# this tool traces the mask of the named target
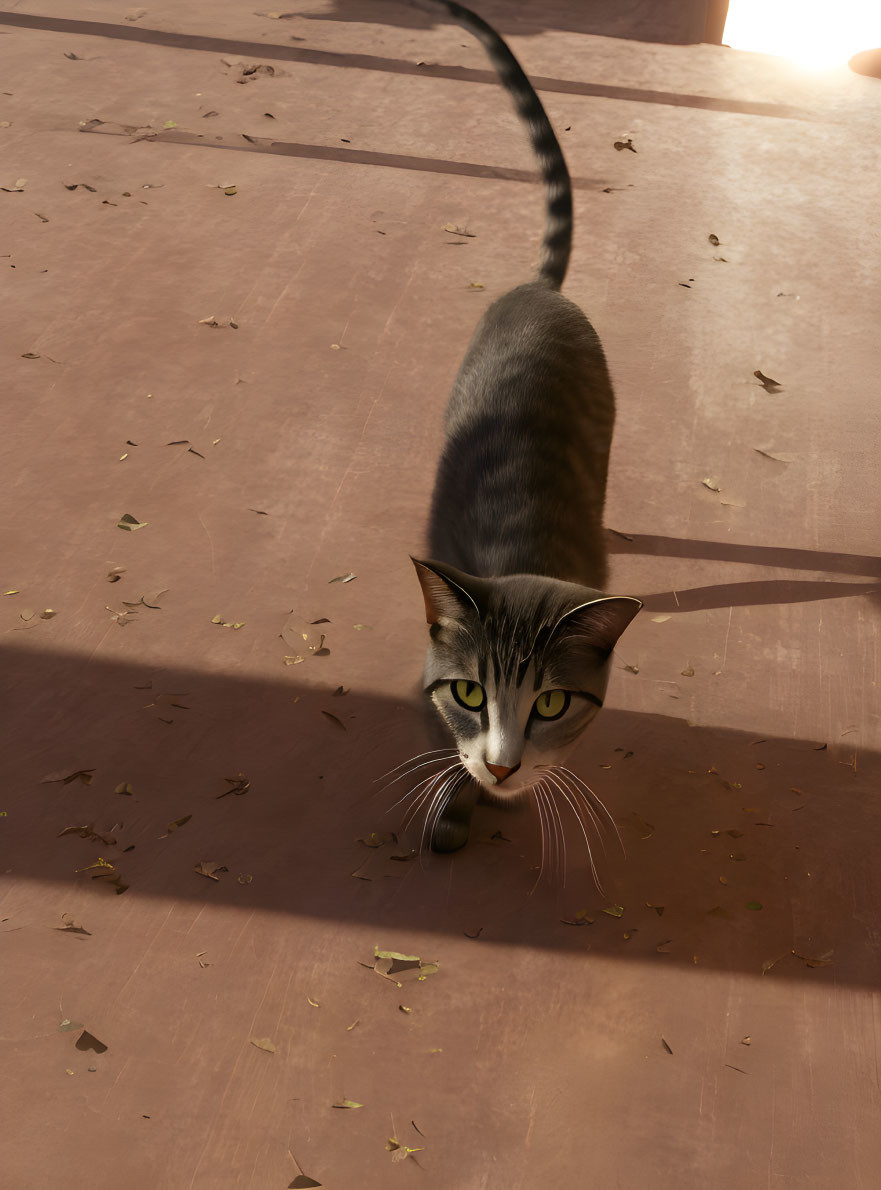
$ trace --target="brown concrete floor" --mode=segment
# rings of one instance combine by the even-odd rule
[[[646,596],[646,609],[624,638],[606,709],[576,761],[621,822],[628,855],[605,863],[606,899],[592,888],[572,834],[566,888],[535,882],[539,848],[534,816],[481,810],[474,844],[458,856],[396,864],[356,840],[399,821],[373,779],[425,746],[412,704],[425,633],[408,553],[419,549],[446,391],[479,311],[530,271],[541,229],[541,201],[522,134],[469,38],[387,4],[289,0],[283,22],[228,2],[162,4],[129,21],[118,4],[42,0],[0,15],[4,400],[0,561],[3,710],[0,1164],[4,1189],[274,1190],[304,1172],[325,1186],[676,1188],[852,1190],[881,1180],[877,1090],[879,679],[878,335],[881,83],[844,73],[818,80],[761,56],[599,37],[556,3],[546,30],[526,6],[485,3],[541,86],[577,180],[577,246],[566,291],[589,312],[605,342],[621,405],[608,504],[614,590]],[[440,962],[438,973],[399,988],[365,968],[377,944]],[[322,617],[329,653],[292,666],[302,624]],[[101,856],[116,865],[125,893],[81,871]],[[162,587],[168,594],[120,626],[112,614]],[[115,844],[58,833],[88,823]],[[274,66],[246,78],[223,60]],[[461,245],[441,228],[449,221],[476,233]],[[200,861],[224,865],[217,882],[195,874]],[[386,1140],[423,1150],[395,1163]],[[116,527],[124,512],[149,524],[129,534]],[[91,769],[91,784],[42,779]],[[241,771],[249,790],[218,799]],[[108,1049],[76,1048],[83,1028]],[[765,393],[755,368],[784,386]],[[593,925],[562,924],[586,908]]]

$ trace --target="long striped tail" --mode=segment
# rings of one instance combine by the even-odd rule
[[[425,11],[443,11],[454,21],[467,29],[481,42],[527,129],[533,149],[538,159],[547,193],[546,223],[537,278],[555,289],[560,289],[567,270],[571,250],[573,219],[571,181],[563,154],[551,124],[534,88],[506,43],[493,28],[471,10],[451,0],[410,0],[413,5]]]

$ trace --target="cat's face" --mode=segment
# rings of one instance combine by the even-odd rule
[[[642,606],[639,600],[604,596],[600,592],[552,578],[528,575],[478,579],[442,563],[414,561],[424,596],[431,638],[425,666],[424,689],[455,740],[461,763],[483,788],[497,799],[521,795],[543,777],[542,766],[560,765],[602,706],[607,684],[611,652],[618,638]]]

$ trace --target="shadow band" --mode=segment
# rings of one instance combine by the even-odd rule
[[[494,71],[436,64],[420,66],[410,61],[357,53],[343,53],[218,38],[91,21],[73,20],[0,10],[0,24],[77,35],[96,36],[210,53],[245,54],[261,59],[281,60],[296,63],[430,77],[498,86],[499,81]],[[818,113],[787,105],[649,90],[531,76],[536,91],[583,96],[820,123],[831,122]]]

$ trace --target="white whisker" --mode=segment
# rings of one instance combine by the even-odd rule
[[[555,843],[555,859],[558,869],[562,866],[562,887],[565,887],[567,867],[567,855],[565,835],[565,829],[553,790],[545,783],[545,788],[550,809],[551,809]]]
[[[430,847],[437,825],[445,810],[461,786],[469,775],[467,769],[448,778],[441,788],[435,792],[424,818],[420,848],[420,852],[424,851],[427,838]]]
[[[382,787],[384,789],[423,767],[440,762],[458,754],[458,750],[453,749],[438,750],[438,755],[434,755],[429,759],[416,764],[426,752],[410,759],[376,780],[380,781],[394,773],[399,769],[405,770]],[[408,768],[405,766],[413,766]]]
[[[548,772],[553,772],[557,779],[563,784],[579,805],[586,811],[590,824],[597,830],[597,840],[605,857],[607,853],[604,838],[605,825],[596,812],[584,793],[575,785],[571,779],[564,774],[560,768],[555,766]]]
[[[384,812],[384,814],[388,814],[408,799],[415,796],[421,789],[422,792],[417,800],[421,800],[422,795],[426,792],[425,787],[442,777],[444,772],[449,770],[444,770],[440,773],[430,774],[421,780]],[[409,817],[405,819],[401,828],[405,830]]]
[[[616,823],[610,812],[599,797],[577,774],[562,766],[557,766],[558,770],[571,778],[579,784],[588,795],[592,804],[598,808],[614,831],[620,845],[622,853],[626,858],[626,853],[622,839]]]
[[[410,823],[418,812],[420,807],[432,792],[432,786],[439,782],[443,782],[444,778],[458,767],[458,763],[454,763],[437,773],[430,775],[421,781],[407,794],[394,805],[399,804],[422,786],[427,786],[422,792],[414,805],[409,808],[402,825],[402,829],[406,830]]]
[[[569,793],[574,791],[566,788],[559,778],[549,773],[549,778],[560,791],[572,810],[574,815],[580,826],[587,849],[592,875],[596,886],[601,895],[605,896],[605,892],[598,876],[592,853],[592,849],[585,825],[577,806],[570,797]]]
[[[542,795],[544,783],[540,782],[532,788],[540,824],[541,846],[541,858],[540,862],[539,873],[533,886],[530,892],[531,896],[540,882],[545,869],[545,857],[546,849],[544,815],[545,811]]]

